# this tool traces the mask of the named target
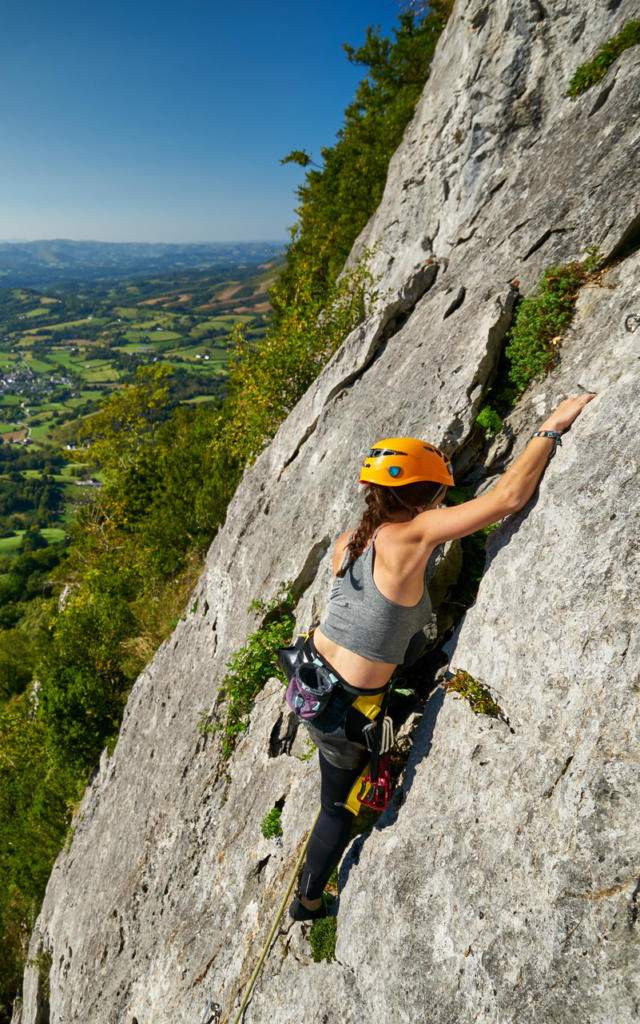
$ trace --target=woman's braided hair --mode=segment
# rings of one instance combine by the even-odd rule
[[[371,483],[366,485],[365,500],[367,506],[357,527],[347,547],[349,562],[337,572],[337,577],[343,577],[348,569],[363,552],[375,530],[383,523],[390,520],[402,507],[409,508],[431,505],[445,489],[442,484],[430,481],[421,481],[397,487],[390,487]]]

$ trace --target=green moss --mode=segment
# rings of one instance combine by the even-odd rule
[[[276,805],[265,816],[260,826],[262,834],[265,839],[269,839],[283,835],[281,820],[282,809]]]
[[[228,671],[222,683],[221,692],[224,696],[223,721],[208,722],[208,712],[203,712],[199,724],[201,734],[224,731],[222,748],[225,758],[231,755],[238,737],[248,726],[248,718],[256,696],[262,690],[268,679],[275,675],[285,681],[277,663],[277,649],[289,643],[294,629],[293,600],[290,587],[283,583],[275,599],[269,604],[259,601],[252,602],[248,610],[262,612],[264,617],[260,628],[248,637],[246,645],[238,651],[227,665]]]
[[[472,711],[476,714],[484,714],[494,718],[503,717],[502,709],[493,699],[489,690],[485,685],[476,680],[463,670],[459,670],[452,678],[442,684],[445,691],[454,693],[456,699],[464,699],[470,704]]]
[[[475,424],[483,433],[485,441],[491,440],[502,429],[502,420],[498,412],[489,405],[485,405],[480,411],[476,419]]]
[[[579,289],[590,276],[599,257],[595,249],[589,248],[586,261],[552,266],[544,271],[535,293],[521,302],[518,308],[513,325],[507,336],[506,355],[509,361],[508,382],[514,386],[516,400],[532,381],[543,377],[556,365],[560,340],[572,317]]]
[[[629,20],[619,33],[602,45],[592,60],[578,67],[570,82],[567,94],[573,100],[602,79],[618,57],[624,50],[632,46],[640,44],[640,21]]]
[[[337,919],[334,917],[327,917],[313,922],[309,934],[309,943],[313,960],[317,962],[324,960],[331,962],[335,957],[335,950],[337,935]]]

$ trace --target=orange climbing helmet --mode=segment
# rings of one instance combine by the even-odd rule
[[[447,486],[453,486],[454,482],[452,466],[445,454],[434,446],[414,438],[398,437],[381,440],[372,447],[364,461],[360,475],[360,483],[372,483],[391,487],[426,481],[440,483]]]

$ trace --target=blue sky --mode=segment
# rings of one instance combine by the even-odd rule
[[[145,0],[81,0],[6,0],[0,36],[0,120],[3,142],[0,164],[0,239],[72,238],[117,241],[209,241],[283,239],[294,218],[294,189],[303,176],[301,168],[278,163],[290,150],[304,148],[318,157],[321,145],[331,145],[363,70],[348,63],[341,43],[361,44],[368,24],[380,25],[386,36],[395,24],[400,7],[396,0],[329,0],[317,4],[285,0],[232,2],[184,0],[182,4]]]

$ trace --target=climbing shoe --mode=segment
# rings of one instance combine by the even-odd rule
[[[323,893],[321,899],[321,903],[316,909],[312,910],[306,907],[298,896],[295,897],[289,908],[289,915],[295,921],[312,921],[330,916],[334,905],[334,901],[327,893]]]

